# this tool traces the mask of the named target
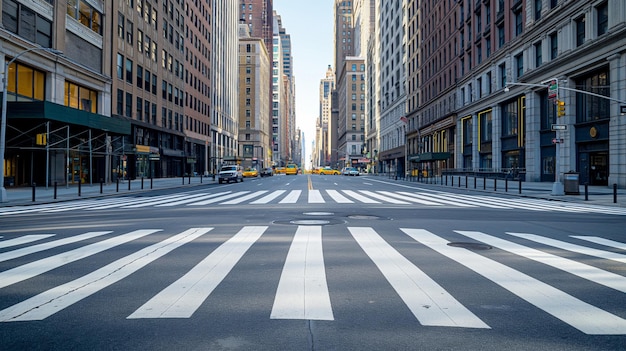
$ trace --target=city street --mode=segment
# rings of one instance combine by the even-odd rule
[[[626,344],[626,242],[623,235],[626,219],[626,208],[474,191],[467,189],[396,181],[374,176],[282,175],[223,185],[211,182],[192,187],[168,188],[57,202],[0,207],[0,337],[3,350],[52,349],[187,350],[619,350]]]

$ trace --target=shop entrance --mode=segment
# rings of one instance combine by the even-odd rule
[[[608,162],[609,157],[608,152],[602,151],[598,152],[581,153],[580,158],[581,183],[587,183],[590,185],[599,185],[608,186],[609,167]]]
[[[70,157],[68,179],[68,183],[73,184],[77,184],[78,182],[85,183],[89,181],[89,158],[81,156],[81,154],[77,152],[72,152]]]

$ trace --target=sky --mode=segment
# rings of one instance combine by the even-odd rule
[[[287,33],[291,35],[293,68],[296,82],[296,125],[305,134],[306,162],[309,163],[312,145],[315,139],[315,123],[319,115],[319,88],[320,80],[324,78],[328,65],[333,65],[333,39],[334,25],[333,20],[334,0],[314,0],[310,1],[294,0],[273,0],[273,8],[281,17],[282,23]]]

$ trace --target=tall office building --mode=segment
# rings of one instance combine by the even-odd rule
[[[337,90],[336,88],[338,102],[337,139],[337,159],[331,161],[333,165],[340,169],[347,166],[357,167],[362,170],[366,167],[368,162],[364,160],[362,153],[364,141],[366,90],[365,71],[365,59],[357,57],[346,57],[344,61],[344,67],[341,69],[342,75],[338,80]]]
[[[315,151],[313,154],[315,162],[312,165],[316,167],[321,167],[330,165],[330,154],[332,147],[330,141],[329,128],[332,109],[331,102],[332,104],[331,95],[333,90],[335,90],[335,80],[334,71],[329,64],[324,78],[320,80],[319,93],[319,112],[320,114],[316,123],[316,134]]]

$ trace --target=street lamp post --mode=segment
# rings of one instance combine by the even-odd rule
[[[2,110],[0,126],[0,160],[2,160],[2,168],[0,171],[0,203],[8,201],[6,190],[4,186],[5,157],[7,118],[7,103],[8,81],[8,71],[11,64],[21,56],[29,52],[39,50],[47,51],[53,54],[59,55],[61,52],[52,48],[38,47],[33,47],[21,52],[8,62],[5,60],[3,79],[2,106]]]

